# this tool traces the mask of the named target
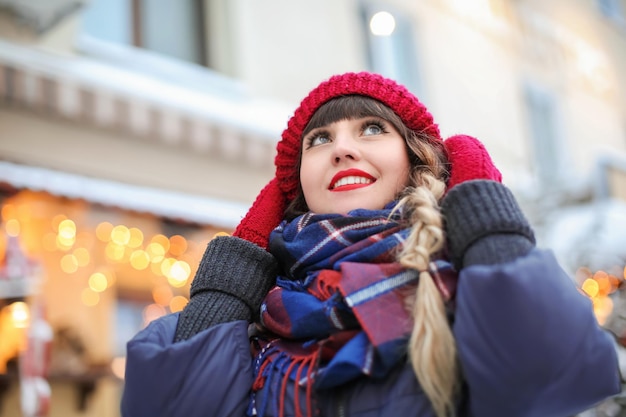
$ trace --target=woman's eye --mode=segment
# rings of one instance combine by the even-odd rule
[[[378,135],[384,133],[384,129],[377,123],[373,124],[368,124],[363,130],[363,134],[366,135]]]
[[[330,142],[330,140],[328,136],[324,134],[318,134],[309,138],[308,143],[308,147],[312,147],[324,144]]]

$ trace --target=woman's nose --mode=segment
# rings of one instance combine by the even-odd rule
[[[357,141],[351,135],[346,133],[342,133],[337,135],[334,140],[333,157],[335,163],[339,163],[341,161],[345,159],[350,160],[357,160],[361,157]]]

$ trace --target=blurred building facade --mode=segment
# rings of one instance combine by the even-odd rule
[[[0,321],[0,416],[20,415],[19,384],[14,365],[29,326],[19,324],[16,305],[45,306],[46,318],[54,334],[46,378],[51,388],[50,416],[117,416],[125,341],[153,317],[181,309],[187,300],[189,284],[206,243],[216,232],[231,232],[262,186],[271,178],[274,147],[292,111],[310,89],[334,73],[365,70],[380,72],[405,84],[429,107],[445,136],[465,132],[483,141],[536,228],[539,245],[552,247],[579,285],[597,283],[593,295],[600,320],[611,313],[610,295],[624,279],[626,252],[626,4],[624,0],[434,0],[264,1],[242,0],[51,0],[40,5],[24,0],[0,0],[0,169],[3,265],[7,265],[10,243],[18,240],[23,257],[40,265],[0,282]]]

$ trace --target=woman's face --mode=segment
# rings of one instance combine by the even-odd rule
[[[408,185],[410,166],[404,139],[390,123],[378,117],[365,117],[338,121],[312,130],[303,138],[300,177],[302,189],[308,208],[317,214],[332,213],[345,214],[349,211],[359,208],[366,209],[381,209],[390,202]]]

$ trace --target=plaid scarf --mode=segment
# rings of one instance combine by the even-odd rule
[[[406,296],[415,293],[419,272],[403,268],[396,260],[396,256],[410,230],[399,225],[396,218],[390,218],[390,207],[383,210],[355,210],[346,215],[329,214],[317,215],[309,213],[279,225],[270,235],[270,250],[280,262],[284,275],[277,278],[277,285],[268,293],[261,307],[261,327],[268,333],[253,340],[258,348],[255,364],[255,380],[249,414],[263,416],[269,403],[276,409],[274,415],[283,415],[287,383],[294,383],[296,416],[302,415],[298,392],[301,387],[306,390],[306,415],[312,415],[312,388],[323,389],[338,386],[363,375],[381,379],[406,356],[406,346],[412,327],[412,321],[405,302]],[[430,271],[445,301],[453,300],[456,286],[456,275],[448,261],[432,261]],[[266,389],[263,399],[255,395],[266,384],[272,384],[273,389]],[[278,393],[278,398],[267,398],[270,391]]]

